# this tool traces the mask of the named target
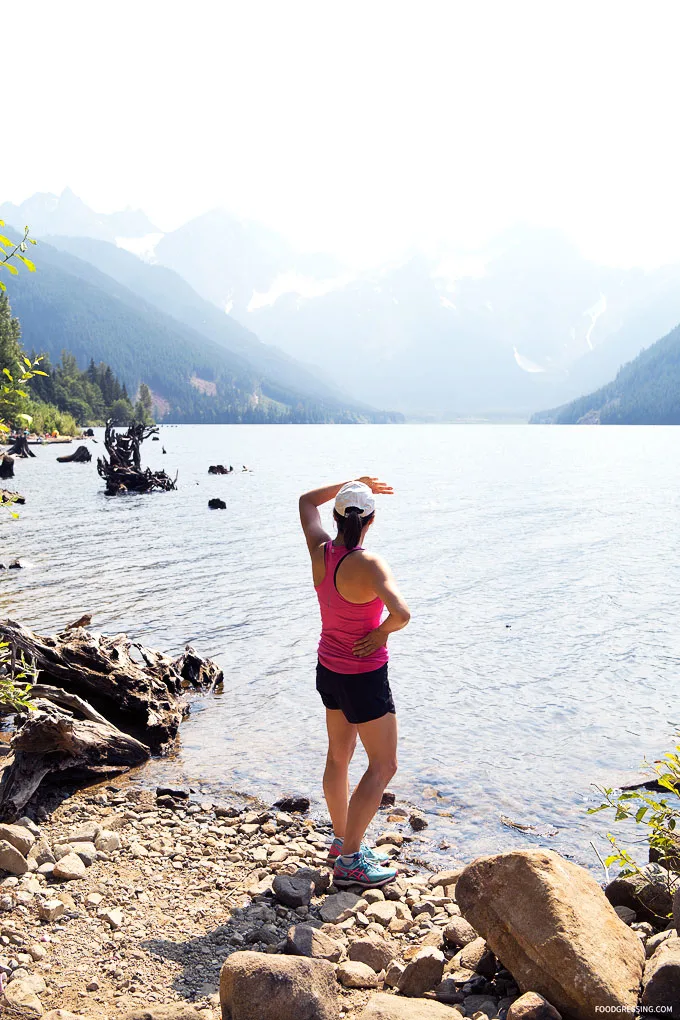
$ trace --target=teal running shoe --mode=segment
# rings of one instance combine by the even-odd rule
[[[397,873],[396,869],[382,867],[368,857],[364,851],[360,850],[359,852],[351,856],[351,863],[344,864],[341,856],[335,862],[333,873],[333,883],[339,887],[357,885],[363,888],[374,888],[383,886],[395,880]]]
[[[361,843],[361,851],[365,853],[370,859],[377,863],[383,864],[387,863],[390,859],[389,855],[381,852],[376,848],[371,848],[365,843]],[[329,863],[334,863],[337,858],[342,854],[343,842],[342,838],[335,837],[331,845],[328,856]]]

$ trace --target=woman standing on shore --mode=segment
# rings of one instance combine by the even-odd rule
[[[384,885],[396,877],[395,869],[384,866],[389,858],[363,843],[364,834],[379,806],[385,788],[396,771],[397,727],[395,710],[387,674],[387,637],[406,626],[411,615],[386,563],[361,545],[375,518],[375,494],[392,494],[392,488],[376,478],[362,477],[357,480],[327,486],[302,494],[299,503],[301,522],[312,561],[313,578],[321,609],[322,631],[319,645],[316,686],[326,710],[328,750],[323,787],[335,834],[328,858],[334,862],[334,883],[339,886],[356,884],[368,888]],[[348,772],[358,735],[368,756],[368,767],[350,799]],[[334,517],[338,531],[332,540],[322,525],[318,507],[334,499]],[[384,607],[389,614],[382,620]]]

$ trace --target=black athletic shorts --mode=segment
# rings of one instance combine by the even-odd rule
[[[343,674],[334,672],[317,662],[316,687],[326,708],[332,710],[341,710],[350,724],[360,724],[380,718],[388,713],[396,713],[395,707],[388,679],[388,670],[387,663],[373,671],[351,674]]]

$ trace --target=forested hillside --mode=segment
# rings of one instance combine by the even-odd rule
[[[341,393],[319,374],[305,364],[290,357],[274,346],[262,343],[257,336],[211,302],[200,296],[182,276],[164,265],[147,263],[129,252],[110,243],[86,237],[57,236],[48,238],[50,244],[95,267],[153,306],[235,354],[246,359],[253,368],[269,378],[275,378],[280,385],[289,386],[297,392],[342,401]]]
[[[555,409],[535,414],[530,423],[572,424],[581,422],[607,424],[680,424],[680,325],[666,336],[641,353],[621,369],[613,381],[595,392]]]
[[[306,387],[295,388],[257,370],[245,357],[228,350],[149,303],[90,264],[42,242],[32,253],[38,272],[20,274],[8,280],[8,292],[14,312],[20,320],[24,346],[49,355],[55,362],[64,350],[71,352],[82,370],[93,360],[106,362],[130,393],[136,393],[143,382],[152,390],[156,418],[171,422],[302,422],[390,420],[390,416],[324,396],[317,397]]]

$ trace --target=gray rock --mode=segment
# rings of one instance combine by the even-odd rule
[[[38,914],[41,919],[51,922],[55,921],[63,915],[65,911],[64,903],[60,900],[55,898],[38,902]]]
[[[677,937],[675,929],[667,929],[649,937],[645,944],[645,952],[647,958],[651,957],[654,953],[667,939]]]
[[[478,934],[470,924],[461,916],[453,916],[447,925],[444,931],[444,937],[446,942],[450,945],[457,948],[461,948],[478,938]]]
[[[399,961],[395,960],[389,965],[386,971],[385,978],[385,986],[390,987],[397,988],[400,979],[405,969],[405,965]]]
[[[80,826],[72,831],[69,836],[67,842],[71,844],[79,842],[95,843],[95,842],[101,831],[101,826],[93,821]]]
[[[82,879],[86,876],[86,867],[82,860],[75,852],[71,852],[60,858],[54,867],[53,873],[53,877],[58,880],[66,881]]]
[[[418,999],[407,999],[387,993],[376,993],[371,998],[364,1009],[358,1016],[357,1020],[460,1020],[460,1014],[449,1006],[432,1000]]]
[[[510,1005],[507,1015],[507,1020],[562,1020],[561,1015],[544,997],[535,992],[530,991],[520,996]]]
[[[96,838],[94,844],[97,850],[110,853],[120,849],[121,845],[121,839],[117,832],[102,830]]]
[[[27,860],[22,853],[6,840],[0,840],[0,869],[8,872],[13,875],[22,875],[29,871]]]
[[[111,928],[115,930],[119,929],[123,923],[123,915],[121,910],[117,908],[113,908],[111,909],[104,909],[99,911],[97,916],[107,923],[108,923]]]
[[[56,859],[48,843],[43,839],[38,839],[32,847],[29,853],[29,859],[34,859],[39,867],[47,863],[56,864]]]
[[[308,878],[312,880],[314,884],[314,895],[319,896],[324,894],[331,884],[331,873],[327,870],[308,868],[299,868],[296,873],[296,877],[304,878]]]
[[[320,915],[323,921],[327,923],[336,923],[353,912],[362,898],[352,892],[341,892],[326,897],[320,908]]]
[[[90,867],[97,859],[97,850],[94,844],[85,842],[79,842],[74,845],[74,852],[78,855],[85,865],[86,867]]]
[[[435,993],[437,1000],[448,1004],[459,1004],[463,1002],[465,996],[460,990],[459,984],[451,977],[445,976],[435,989]]]
[[[677,1020],[680,1016],[680,938],[670,938],[661,944],[646,963],[643,978],[642,1005],[651,1013],[653,1007],[665,1007],[662,1015]],[[666,1011],[670,1005],[672,1011]]]
[[[388,969],[391,962],[397,955],[396,947],[378,936],[372,934],[367,937],[354,942],[349,946],[348,956],[351,961],[363,963],[369,966],[377,973]]]
[[[342,958],[344,950],[342,945],[323,932],[310,925],[300,924],[291,927],[288,932],[286,943],[286,953],[317,959],[323,959],[336,963]]]
[[[313,879],[306,875],[276,875],[272,886],[275,897],[278,902],[293,908],[308,906],[314,893],[315,885]]]
[[[23,1016],[43,1016],[44,1010],[38,994],[35,990],[35,983],[31,979],[31,975],[24,977],[16,977],[5,987],[4,994],[7,1004],[15,1009]],[[43,981],[41,986],[45,987]]]
[[[21,853],[26,858],[35,842],[35,837],[30,830],[21,825],[15,824],[0,824],[0,840],[6,841]]]
[[[434,947],[426,947],[419,952],[412,962],[407,965],[399,980],[398,987],[400,993],[408,997],[419,997],[439,984],[442,979],[445,960],[444,954]]]
[[[474,994],[466,996],[463,1002],[466,1016],[471,1017],[480,1012],[485,1014],[489,1018],[494,1017],[497,1007],[495,1000],[488,995]]]
[[[403,906],[396,901],[385,900],[376,903],[370,904],[364,912],[369,920],[374,921],[386,927],[389,925],[392,919],[401,916],[397,907]]]
[[[494,955],[488,948],[484,939],[480,937],[464,946],[459,955],[460,965],[478,973],[490,980],[493,978],[496,970],[496,963]]]
[[[354,961],[346,961],[338,966],[337,978],[344,987],[359,989],[369,989],[378,987],[378,975],[371,967],[363,963]]]
[[[637,916],[634,910],[632,910],[628,907],[623,905],[619,905],[614,908],[618,916],[627,924],[632,924],[637,920]]]
[[[608,884],[604,892],[612,906],[626,906],[635,912],[639,921],[646,921],[659,927],[673,908],[673,885],[677,888],[678,879],[657,863],[644,865],[638,872],[622,877],[618,877]]]

